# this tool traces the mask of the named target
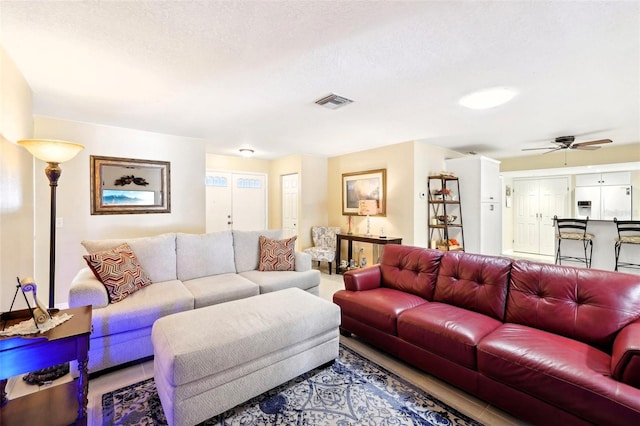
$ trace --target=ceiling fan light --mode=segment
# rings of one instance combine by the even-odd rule
[[[497,87],[493,88],[485,89],[471,93],[464,96],[459,100],[459,104],[468,108],[481,110],[484,109],[489,109],[506,103],[513,99],[517,95],[517,91],[514,89],[506,87]]]

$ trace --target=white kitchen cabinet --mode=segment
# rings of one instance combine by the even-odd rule
[[[493,255],[500,255],[502,251],[502,223],[501,190],[499,171],[500,162],[483,156],[471,156],[446,161],[447,171],[454,173],[459,179],[461,209],[464,213],[465,236],[465,252]]]
[[[631,185],[631,171],[622,171],[620,172],[593,173],[587,174],[580,174],[575,176],[575,187],[591,186],[614,185]]]

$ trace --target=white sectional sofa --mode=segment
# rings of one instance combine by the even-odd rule
[[[107,291],[88,266],[80,270],[71,283],[69,294],[69,307],[92,305],[92,327],[88,371],[94,372],[153,355],[150,330],[157,319],[175,313],[288,288],[296,287],[317,295],[320,281],[320,272],[311,268],[311,257],[305,253],[295,252],[295,271],[257,271],[260,254],[259,235],[272,239],[281,239],[282,230],[256,231],[238,231],[234,230],[207,234],[169,233],[151,237],[86,241],[81,242],[89,254],[114,248],[126,242],[135,254],[139,263],[151,279],[152,284],[144,287],[116,303],[110,303]],[[184,324],[184,328],[213,327],[217,324]]]

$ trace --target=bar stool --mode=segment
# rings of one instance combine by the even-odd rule
[[[620,262],[619,259],[620,251],[623,244],[633,244],[640,245],[640,221],[624,220],[618,220],[614,217],[614,223],[616,223],[618,236],[615,240],[615,271],[618,271],[618,267],[623,267],[640,269],[640,263],[624,262]]]
[[[554,220],[556,228],[557,247],[555,264],[561,264],[561,260],[584,262],[587,268],[591,268],[591,263],[593,247],[593,235],[586,232],[589,218],[583,219],[559,219],[554,215]],[[584,251],[584,257],[570,256],[565,256],[561,255],[561,242],[565,240],[581,241]]]

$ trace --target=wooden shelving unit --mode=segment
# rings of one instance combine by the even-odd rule
[[[457,177],[445,175],[428,176],[428,190],[429,216],[428,221],[429,237],[433,248],[435,240],[435,248],[446,251],[464,251],[464,235],[460,197],[459,180]],[[447,244],[452,238],[459,242],[458,246]],[[450,216],[455,216],[455,219],[451,221],[445,220]],[[446,218],[443,222],[439,217]]]

